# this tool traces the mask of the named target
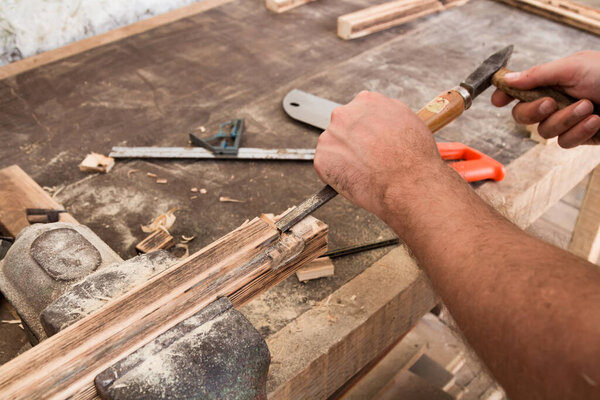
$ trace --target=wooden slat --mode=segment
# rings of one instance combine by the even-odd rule
[[[60,60],[91,49],[123,39],[130,36],[144,32],[216,7],[229,2],[233,0],[203,0],[188,6],[178,9],[119,28],[51,50],[12,63],[4,66],[0,67],[0,80],[16,75],[53,62]]]
[[[399,25],[433,13],[453,7],[465,4],[468,0],[451,1],[444,4],[440,1],[436,0],[398,0],[371,7],[338,17],[337,29],[338,36],[343,39],[352,39],[361,37]]]
[[[265,0],[265,4],[266,8],[272,11],[277,13],[281,13],[310,2],[315,1],[316,0]]]
[[[565,0],[497,0],[518,8],[556,21],[599,35],[600,35],[600,10]]]
[[[592,173],[583,202],[581,206],[571,241],[569,245],[569,251],[594,263],[598,262],[600,257],[600,165]]]
[[[248,284],[253,286],[253,294],[246,294],[245,298],[250,298],[267,289],[267,285],[252,285],[253,280],[263,278],[272,268],[275,274],[283,273],[287,266],[296,267],[313,259],[325,251],[327,226],[314,218],[308,217],[295,226],[290,233],[281,235],[274,226],[258,218],[239,228],[121,297],[106,304],[103,308],[69,327],[13,360],[0,367],[0,399],[49,398],[65,398],[80,393],[93,394],[93,380],[96,375],[117,360],[129,354],[171,327],[197,312],[220,296],[229,296]],[[308,250],[321,253],[308,254]]]
[[[13,165],[0,170],[0,232],[6,235],[15,236],[24,228],[30,225],[26,217],[25,209],[29,208],[41,208],[61,210],[63,207],[51,197],[17,165]],[[61,213],[59,216],[59,221],[64,222],[69,222],[77,224],[77,222],[69,213]]]

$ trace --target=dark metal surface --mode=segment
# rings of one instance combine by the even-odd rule
[[[315,193],[289,212],[276,223],[276,226],[282,233],[288,230],[298,222],[326,203],[337,195],[337,192],[331,186],[327,185],[318,192]]]
[[[395,238],[371,243],[362,245],[344,247],[326,252],[323,256],[324,257],[334,258],[354,254],[359,253],[365,251],[376,249],[388,246],[396,245],[400,242],[399,238]]]
[[[495,72],[506,65],[512,54],[513,49],[513,45],[510,45],[495,53],[489,57],[459,85],[468,90],[471,95],[472,99],[474,99],[491,85],[491,79]]]
[[[217,300],[189,318],[183,321],[136,351],[102,372],[95,378],[95,384],[101,399],[136,399],[230,399],[235,400],[266,399],[266,386],[267,374],[270,362],[270,352],[264,340],[242,313],[233,308],[229,300],[225,297]]]

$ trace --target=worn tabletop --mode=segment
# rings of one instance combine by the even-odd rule
[[[77,220],[91,228],[125,259],[135,255],[134,247],[145,235],[139,227],[166,210],[177,207],[173,236],[196,235],[189,248],[195,251],[262,212],[278,213],[301,201],[322,185],[309,162],[241,161],[119,161],[107,175],[85,175],[76,167],[89,151],[108,154],[112,146],[187,146],[187,133],[200,127],[216,133],[220,123],[235,118],[246,118],[246,132],[241,146],[271,148],[314,148],[320,131],[287,118],[280,104],[287,91],[297,88],[344,104],[364,88],[401,99],[417,110],[442,91],[454,87],[483,59],[508,44],[516,46],[509,67],[516,70],[600,45],[597,37],[489,0],[473,0],[466,5],[357,40],[343,41],[336,36],[336,17],[378,2],[370,0],[334,1],[321,0],[279,15],[268,12],[260,0],[238,0],[169,24],[0,81],[0,168],[17,163],[41,185],[49,188]],[[361,273],[389,250],[381,250],[335,260],[336,274],[331,278],[300,284],[292,277],[245,307],[244,312],[267,339]],[[513,122],[509,109],[495,109],[489,102],[490,90],[480,96],[469,111],[437,135],[440,140],[463,142],[509,165],[535,146],[524,129]],[[314,214],[330,225],[330,249],[394,236],[381,221],[339,197]],[[220,203],[220,195],[238,199],[244,203]],[[168,181],[158,185],[148,172]],[[190,192],[191,187],[206,189],[206,194]]]

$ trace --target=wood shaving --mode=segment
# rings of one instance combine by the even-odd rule
[[[208,191],[204,188],[200,189],[200,191],[201,194],[206,194],[207,192]]]
[[[178,208],[173,208],[166,212],[167,213],[162,214],[154,219],[150,224],[141,226],[142,231],[146,233],[151,233],[159,229],[164,230],[167,234],[169,230],[174,223],[176,219],[174,212],[178,210]]]
[[[200,190],[196,187],[192,187],[190,190],[191,192],[196,193]]]
[[[0,321],[3,324],[21,324],[21,320],[16,319],[14,320],[4,320]]]
[[[234,199],[227,196],[221,196],[220,198],[219,196],[219,201],[222,202],[239,203],[243,203],[244,201],[242,200]]]
[[[135,173],[139,171],[140,170],[132,169],[128,171],[127,174],[128,178],[132,178],[130,177]]]
[[[190,242],[194,240],[195,238],[195,236],[193,235],[191,236],[181,235],[182,241],[181,243],[185,244]]]
[[[148,172],[145,174],[149,177],[156,178],[157,176],[156,174],[149,172]]]
[[[169,181],[167,179],[161,178],[159,179],[157,179],[156,182],[158,184],[165,184]]]
[[[180,243],[175,245],[176,248],[183,248],[185,251],[183,255],[177,258],[184,259],[182,258],[187,258],[189,255],[189,249],[188,245],[183,243]]]
[[[192,196],[190,196],[190,199],[193,200],[199,197],[196,195]]]

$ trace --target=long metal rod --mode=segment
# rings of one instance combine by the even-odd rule
[[[329,252],[324,253],[322,257],[334,258],[348,255],[379,248],[399,244],[400,241],[398,237],[393,239],[390,239],[371,243],[362,245],[350,246],[328,251]]]
[[[279,160],[302,161],[313,161],[316,149],[271,149],[249,148],[240,148],[237,155],[219,154],[215,154],[201,147],[113,147],[109,156],[115,158],[149,158],[172,159],[217,159],[246,160]]]
[[[337,192],[331,186],[327,185],[321,189],[321,190],[305,200],[281,218],[275,225],[282,233],[285,232],[301,220],[326,203],[337,195]]]

